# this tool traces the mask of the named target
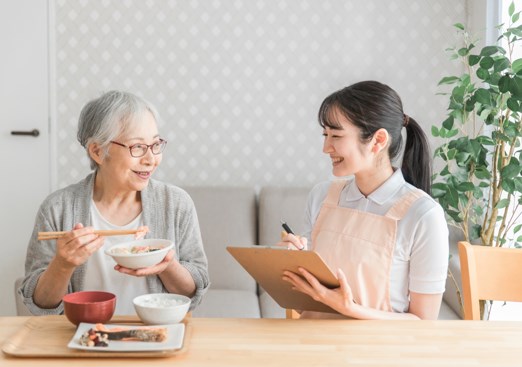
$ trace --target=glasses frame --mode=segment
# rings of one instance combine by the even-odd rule
[[[167,142],[165,139],[160,138],[159,141],[149,145],[149,144],[140,143],[134,144],[129,146],[115,141],[110,141],[110,143],[118,145],[129,149],[129,151],[130,155],[134,158],[140,158],[146,155],[149,149],[151,150],[152,154],[157,155],[161,154],[166,146]],[[141,155],[134,155],[133,153],[133,149],[137,146],[145,146],[146,148],[143,154]],[[158,145],[159,144],[160,148],[160,152],[155,152],[153,147]]]

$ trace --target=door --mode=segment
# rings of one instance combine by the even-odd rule
[[[27,245],[31,234],[37,209],[41,202],[50,191],[49,112],[48,31],[48,1],[36,0],[16,0],[14,1],[0,1],[0,45],[1,49],[0,66],[0,143],[1,149],[0,160],[2,172],[0,183],[1,194],[0,201],[0,231],[2,239],[0,243],[0,271],[2,278],[0,285],[0,316],[16,314],[14,292],[14,280],[24,274],[24,264]],[[31,132],[35,130],[39,131],[33,135],[11,135],[12,131]]]

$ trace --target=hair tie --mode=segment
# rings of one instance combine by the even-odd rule
[[[410,117],[408,115],[404,114],[403,123],[403,127],[407,127],[409,123],[410,119]]]

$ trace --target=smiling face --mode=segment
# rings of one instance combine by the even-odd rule
[[[117,137],[114,141],[126,145],[127,147],[112,143],[110,144],[107,155],[103,155],[103,150],[98,147],[94,143],[90,150],[91,156],[99,164],[98,174],[104,178],[104,182],[109,183],[113,188],[123,192],[140,191],[146,187],[151,176],[162,160],[162,154],[153,154],[150,147],[144,156],[140,157],[132,157],[128,147],[138,143],[150,145],[156,143],[160,140],[156,121],[153,115],[147,111],[135,117],[138,121],[132,121],[132,127],[123,135]]]
[[[334,175],[338,177],[352,175],[356,174],[371,167],[373,161],[371,153],[371,143],[364,144],[360,140],[360,130],[355,126],[345,117],[340,113],[331,111],[341,128],[335,129],[325,126],[323,133],[324,139],[323,148],[323,152],[330,156]]]

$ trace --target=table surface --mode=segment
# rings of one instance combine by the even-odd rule
[[[316,320],[189,318],[191,331],[186,353],[163,358],[81,358],[81,366],[126,366],[143,362],[147,366],[295,366],[480,366],[522,366],[522,321],[373,321],[351,320]],[[36,365],[58,367],[80,362],[65,358],[23,358],[8,356],[2,353],[0,357],[0,367]],[[23,327],[29,317],[0,317],[0,344],[2,344]]]

